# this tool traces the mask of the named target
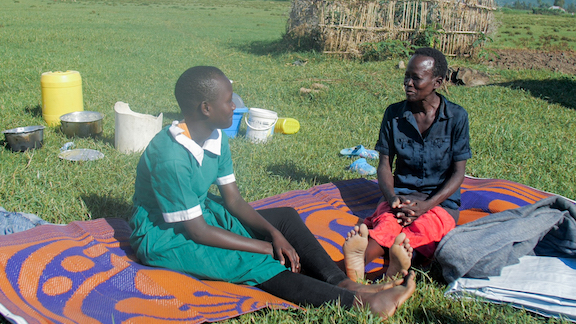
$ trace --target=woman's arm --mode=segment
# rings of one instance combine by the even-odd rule
[[[423,201],[415,201],[401,210],[408,216],[415,216],[417,217],[423,214],[432,208],[438,205],[449,197],[459,189],[465,177],[465,172],[466,160],[461,160],[463,161],[454,162],[452,172],[442,185],[436,194]]]
[[[385,201],[394,209],[400,208],[404,206],[404,204],[408,204],[411,202],[402,196],[396,195],[394,189],[394,177],[392,172],[391,165],[390,156],[386,155],[380,154],[379,163],[377,170],[378,182],[380,190],[383,194],[383,198],[379,201],[378,205],[384,201]]]

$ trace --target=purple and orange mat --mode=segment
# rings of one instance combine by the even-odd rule
[[[44,225],[22,232],[0,237],[0,314],[14,323],[192,323],[214,322],[234,317],[267,307],[281,309],[298,306],[252,287],[212,281],[199,280],[189,275],[165,269],[145,266],[138,262],[128,242],[131,229],[123,219],[103,218],[98,220],[73,222],[65,226]],[[342,261],[341,247],[349,230],[362,219],[372,214],[380,197],[378,183],[364,179],[356,179],[319,185],[306,190],[292,191],[250,203],[257,209],[287,206],[294,207],[334,261]],[[505,180],[467,178],[462,185],[462,205],[459,225],[489,214],[534,203],[553,194]],[[384,263],[380,261],[366,265],[369,273],[381,273]]]

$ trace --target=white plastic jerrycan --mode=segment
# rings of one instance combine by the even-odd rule
[[[115,115],[115,146],[120,152],[125,153],[139,152],[145,149],[150,141],[162,128],[163,115],[161,112],[158,117],[146,114],[137,113],[132,111],[127,103],[119,101],[114,105]]]

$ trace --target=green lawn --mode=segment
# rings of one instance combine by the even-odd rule
[[[504,9],[496,13],[497,19],[502,23],[489,47],[504,49],[518,48],[523,49],[535,49],[553,51],[564,51],[569,50],[576,51],[576,16],[566,14],[561,16],[541,15],[534,14],[530,11]]]
[[[79,70],[83,80],[84,109],[98,111],[105,115],[103,136],[98,139],[73,139],[77,148],[98,149],[106,155],[102,160],[78,163],[58,159],[59,148],[69,140],[56,128],[46,128],[43,149],[18,154],[0,147],[0,205],[8,210],[34,213],[51,222],[59,223],[103,217],[129,217],[136,164],[140,154],[123,155],[114,149],[114,102],[126,101],[134,111],[152,114],[164,113],[164,124],[181,117],[173,96],[173,87],[178,76],[187,68],[196,65],[216,65],[234,81],[234,89],[249,107],[258,107],[276,111],[280,117],[293,117],[301,123],[301,130],[295,135],[276,135],[266,144],[252,144],[241,136],[231,141],[238,184],[247,201],[252,201],[291,190],[304,189],[327,182],[359,177],[345,169],[351,162],[337,154],[341,149],[359,144],[372,147],[375,143],[382,114],[386,106],[403,98],[402,83],[403,71],[396,69],[397,61],[361,63],[313,53],[298,53],[277,51],[290,9],[289,1],[238,0],[220,1],[148,0],[78,1],[18,0],[3,2],[0,17],[0,130],[29,125],[42,125],[40,75],[45,71]],[[481,87],[448,87],[448,97],[469,111],[473,158],[468,162],[467,175],[508,179],[572,198],[576,197],[576,165],[572,161],[576,153],[576,76],[543,71],[501,71],[451,58],[450,65],[477,68],[489,74],[494,84]],[[419,274],[417,292],[390,322],[395,323],[556,323],[561,321],[544,319],[509,307],[476,302],[447,300],[441,295],[445,286],[431,271]],[[264,322],[374,322],[366,312],[348,311],[329,306],[307,311],[262,311],[229,321],[237,323]],[[329,87],[326,92],[301,97],[298,90],[316,81]],[[502,30],[527,30],[520,22],[515,29],[510,23],[524,18],[504,16]],[[292,65],[297,60],[307,61],[305,66]],[[535,21],[530,28],[548,30],[547,26],[537,27]]]

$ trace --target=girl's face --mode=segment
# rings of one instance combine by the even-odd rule
[[[211,108],[210,113],[210,120],[214,128],[225,129],[231,126],[233,121],[233,112],[236,107],[232,99],[233,93],[232,85],[229,79],[225,77],[218,78],[219,87],[217,99],[212,101],[208,102]]]
[[[436,89],[441,86],[442,80],[441,76],[434,77],[433,73],[434,63],[434,59],[430,57],[421,55],[415,55],[410,59],[405,73],[404,82],[404,87],[406,95],[406,99],[411,102],[422,101],[432,94],[434,94]]]

